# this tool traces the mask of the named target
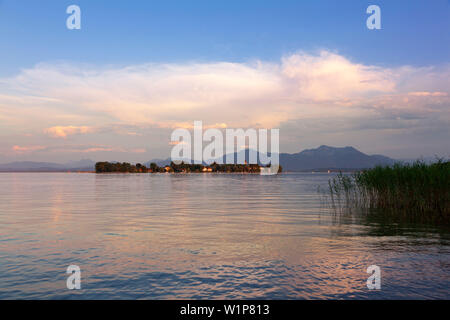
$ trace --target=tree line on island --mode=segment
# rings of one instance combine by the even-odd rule
[[[101,162],[96,162],[95,169],[96,173],[167,173],[197,173],[206,172],[229,173],[260,173],[261,169],[261,166],[257,164],[218,164],[215,162],[209,165],[197,164],[191,164],[183,162],[177,164],[172,161],[169,165],[161,167],[154,163],[150,163],[149,168],[139,163],[135,165],[125,162],[121,163]],[[282,171],[281,165],[278,172]]]

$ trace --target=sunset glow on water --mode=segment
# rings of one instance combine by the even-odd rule
[[[450,233],[436,227],[388,224],[363,218],[335,217],[321,199],[316,187],[325,185],[332,174],[285,174],[274,176],[231,174],[127,174],[1,173],[0,181],[0,298],[76,299],[169,299],[306,298],[310,299],[345,298],[379,299],[384,298],[449,298]],[[66,267],[73,264],[81,267],[82,290],[71,291],[66,288]],[[371,265],[379,265],[382,275],[382,290],[368,291],[366,268]]]

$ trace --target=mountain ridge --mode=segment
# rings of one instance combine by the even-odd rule
[[[314,149],[306,149],[297,153],[279,153],[280,163],[284,171],[306,171],[315,170],[364,169],[371,168],[377,165],[392,165],[397,161],[386,156],[377,154],[373,155],[369,155],[365,154],[351,146],[341,147],[333,147],[323,145]],[[153,161],[160,166],[169,165],[172,159],[159,160],[152,160],[144,164],[148,165]],[[245,159],[249,160],[249,150],[247,149],[239,152],[245,152]],[[225,162],[226,156],[222,156],[222,162]],[[237,152],[233,156],[236,162],[237,156]]]
[[[341,147],[333,147],[325,145],[319,147],[314,149],[306,149],[297,153],[280,153],[280,164],[283,168],[283,171],[295,171],[328,170],[351,170],[372,168],[377,165],[391,165],[398,161],[385,156],[377,154],[373,155],[368,155],[351,146]],[[48,171],[52,172],[59,171],[90,171],[94,170],[95,162],[88,159],[84,159],[79,161],[73,161],[65,164],[61,164],[48,162],[35,162],[29,161],[13,162],[5,164],[0,164],[0,171],[4,172],[25,171],[35,172],[36,171]],[[160,159],[156,159],[143,163],[148,167],[152,161],[161,166],[167,165],[171,162],[170,158],[164,160]],[[240,152],[245,152],[245,158],[248,160],[249,149]],[[237,152],[232,156],[237,159]]]
[[[0,164],[0,172],[54,172],[77,171],[90,171],[94,170],[95,162],[89,159],[83,159],[78,161],[71,161],[67,163],[63,164],[50,162],[44,162],[22,161],[13,162],[2,164]]]

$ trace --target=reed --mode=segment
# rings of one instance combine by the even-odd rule
[[[404,164],[398,163],[392,166],[381,166],[347,175],[341,173],[329,180],[329,191],[332,207],[338,211],[347,212],[356,209],[365,211],[385,214],[395,218],[450,224],[450,162],[441,160],[432,164],[427,164],[422,161],[418,161],[412,164]]]

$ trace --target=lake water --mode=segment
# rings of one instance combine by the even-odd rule
[[[450,236],[448,231],[435,227],[399,225],[361,218],[338,218],[332,215],[318,195],[317,186],[326,184],[331,174],[285,174],[274,176],[227,174],[193,174],[187,175],[147,174],[0,173],[0,299],[230,299],[251,298],[274,299],[350,299],[411,298],[415,299],[450,298]],[[81,290],[68,290],[66,286],[68,265],[78,265],[81,269]],[[366,268],[375,264],[381,268],[381,290],[368,290]]]

